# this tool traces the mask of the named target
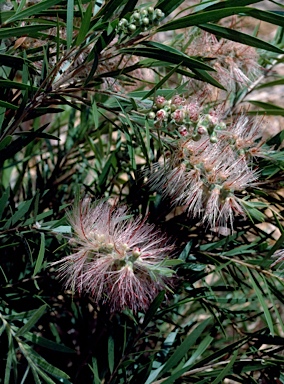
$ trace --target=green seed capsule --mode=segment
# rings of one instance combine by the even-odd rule
[[[132,19],[139,20],[140,18],[140,14],[138,12],[134,12],[132,16],[134,18]]]
[[[132,32],[136,31],[136,26],[134,24],[130,24],[128,27],[129,31]]]
[[[119,21],[118,25],[121,26],[123,26],[128,24],[128,21],[124,18],[123,18]]]
[[[148,11],[145,9],[143,10],[141,10],[140,13],[141,16],[144,17],[148,15]]]
[[[142,23],[146,26],[149,25],[149,18],[145,17],[142,19]]]

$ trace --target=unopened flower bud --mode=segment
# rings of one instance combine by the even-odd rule
[[[134,257],[139,257],[141,253],[139,249],[140,248],[135,248],[132,253]]]
[[[186,109],[189,119],[194,122],[198,121],[199,117],[199,111],[198,107],[196,103],[191,103],[186,106]]]
[[[171,115],[171,118],[177,123],[182,123],[184,119],[184,114],[183,110],[179,109],[175,110]]]
[[[213,132],[210,137],[210,142],[213,143],[217,143],[218,141],[217,134],[214,132]]]
[[[148,17],[144,17],[142,20],[142,22],[145,26],[149,25],[149,18]]]
[[[155,12],[157,18],[159,19],[163,17],[164,17],[165,14],[159,9],[156,9]]]
[[[188,132],[186,127],[183,125],[179,127],[178,130],[181,136],[186,137],[184,136],[188,136]]]
[[[156,115],[156,119],[159,121],[166,121],[168,117],[168,113],[163,109],[161,109],[157,111]]]
[[[184,98],[180,97],[182,96],[177,95],[173,97],[172,100],[172,105],[177,106],[181,106],[185,104],[185,102]]]
[[[129,24],[128,28],[130,32],[134,32],[136,30],[136,26],[133,24]]]
[[[156,114],[152,111],[148,113],[148,118],[150,119],[154,119],[156,116]]]
[[[199,126],[198,126],[197,130],[198,134],[203,135],[208,133],[207,128],[201,125]]]
[[[165,97],[163,96],[157,96],[155,100],[155,103],[158,108],[162,108],[165,105],[166,101]]]
[[[134,12],[132,16],[134,20],[140,20],[140,16],[139,12]]]
[[[143,10],[141,10],[140,13],[141,16],[144,17],[148,15],[148,11],[145,9]]]
[[[124,26],[128,24],[128,21],[124,18],[123,18],[119,21],[118,25],[120,26]]]
[[[149,14],[153,14],[154,12],[154,8],[152,7],[148,7],[148,12]]]

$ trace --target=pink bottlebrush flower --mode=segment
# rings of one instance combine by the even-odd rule
[[[239,87],[247,86],[251,81],[261,73],[261,68],[257,61],[258,61],[258,55],[256,49],[236,42],[228,41],[224,39],[217,40],[215,36],[206,32],[201,32],[188,48],[186,53],[191,56],[201,56],[209,58],[211,64],[216,71],[216,79],[228,90],[236,89],[236,85]]]
[[[140,310],[145,311],[160,290],[166,289],[169,278],[174,272],[166,267],[165,260],[174,247],[167,243],[166,237],[158,231],[154,230],[154,226],[146,224],[144,219],[131,219],[125,207],[115,208],[104,202],[99,202],[96,206],[92,206],[89,199],[85,199],[67,215],[75,236],[70,239],[70,243],[74,249],[74,253],[52,264],[60,264],[59,273],[65,280],[65,287],[81,293],[89,293],[94,299],[96,303],[108,303],[111,311],[122,310],[127,307],[136,312]]]
[[[209,197],[206,203],[205,212],[203,218],[203,222],[207,222],[212,226],[210,227],[214,227],[216,226],[216,222],[220,212],[220,207],[221,203],[220,196],[222,187],[216,184],[209,194]]]
[[[240,193],[250,187],[256,185],[257,176],[257,171],[250,168],[245,157],[239,154],[235,147],[231,145],[229,136],[224,135],[221,133],[217,143],[212,144],[208,137],[201,138],[197,141],[192,140],[189,136],[183,137],[176,141],[176,148],[162,167],[159,163],[154,167],[155,171],[149,176],[149,183],[155,188],[161,191],[162,194],[171,198],[173,205],[177,205],[184,206],[188,213],[194,217],[200,217],[203,223],[207,223],[212,227],[228,225],[232,227],[233,217],[237,215],[245,216],[245,212],[241,205],[241,200],[235,196],[235,193]]]
[[[246,215],[242,207],[238,201],[239,200],[234,194],[230,194],[230,195],[226,197],[221,209],[220,210],[218,218],[218,225],[224,227],[229,223],[231,228],[233,228],[233,220],[236,215],[242,216],[245,217]]]
[[[221,133],[226,136],[231,138],[231,142],[239,153],[243,152],[247,157],[266,157],[266,151],[262,148],[265,141],[263,138],[263,126],[259,120],[259,119],[250,120],[247,116],[242,116],[231,124],[226,131]]]

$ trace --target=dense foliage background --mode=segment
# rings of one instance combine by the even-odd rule
[[[274,130],[276,119],[284,115],[281,102],[271,103],[264,99],[267,93],[279,94],[283,93],[284,5],[279,1],[206,1],[162,0],[152,4],[133,0],[109,0],[104,2],[80,0],[2,1],[0,5],[0,90],[0,379],[0,383],[170,383],[284,383],[283,274],[280,269],[283,252],[283,130]],[[74,252],[69,240],[74,232],[64,212],[86,196],[94,200],[105,199],[112,204],[127,205],[130,215],[144,218],[162,232],[175,247],[167,264],[175,273],[167,292],[161,291],[146,311],[111,311],[106,303],[97,302],[91,294],[74,292],[63,284],[53,263]],[[231,205],[219,220],[221,210],[211,192],[216,186],[209,176],[213,171],[205,161],[215,163],[235,185],[236,193],[230,188]],[[204,165],[202,186],[189,193],[189,175],[176,172],[180,165],[190,163],[198,151],[199,163]],[[230,147],[235,158],[229,164],[222,153]],[[263,36],[263,23],[273,31],[269,36]],[[205,134],[207,152],[198,146]],[[194,146],[189,155],[188,136]],[[234,173],[236,169],[242,174],[241,182]],[[216,144],[221,151],[208,152]],[[210,200],[215,207],[201,206]],[[197,200],[198,189],[205,193]],[[191,110],[199,117],[187,116]]]

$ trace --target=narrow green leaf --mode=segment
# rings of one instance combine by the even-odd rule
[[[186,1],[184,0],[160,0],[157,4],[156,8],[158,8],[162,10],[165,14],[166,15],[168,15],[176,9],[183,3]]]
[[[220,9],[228,8],[233,7],[236,5],[236,1],[234,0],[225,0],[220,3],[214,4],[207,7],[206,6],[206,11]],[[263,0],[238,0],[237,6],[243,6],[250,5],[256,3],[258,3]]]
[[[16,57],[15,55],[1,54],[0,52],[0,65],[6,66],[18,69],[22,69],[23,66],[26,62],[29,66],[30,65],[33,63],[31,61],[25,58],[25,59],[21,57]],[[6,82],[11,82],[8,80],[0,80],[5,83]],[[0,35],[3,30],[4,29],[0,29]],[[21,83],[15,82],[16,84],[20,84]],[[13,28],[13,30],[14,32],[15,28]],[[11,83],[14,83],[12,80]],[[10,27],[9,30],[11,29]],[[31,71],[31,66],[30,69]]]
[[[199,24],[198,27],[210,33],[214,34],[219,37],[220,37],[237,42],[254,47],[260,49],[277,53],[283,54],[284,52],[280,49],[264,41],[254,37],[232,29],[219,26],[215,24]],[[284,23],[284,17],[283,20]]]
[[[222,89],[226,89],[221,84],[205,71],[200,69],[195,68],[191,68],[192,72],[193,72],[197,75],[197,79],[199,79],[206,82],[211,84],[216,87]]]
[[[162,78],[160,82],[159,82],[144,96],[142,100],[145,99],[146,99],[156,92],[157,90],[161,88],[164,83],[175,73],[178,68],[179,68],[180,64],[178,64],[178,65],[172,68],[167,75]]]
[[[212,318],[210,317],[198,325],[187,337],[182,343],[175,351],[170,357],[165,364],[163,368],[160,372],[158,376],[158,377],[163,374],[168,372],[180,362],[185,356],[188,352],[191,347],[194,346],[197,340],[203,332],[208,325],[212,322]]]
[[[14,346],[12,334],[9,331],[8,336],[8,350],[6,363],[4,380],[4,384],[10,384],[10,377],[11,373],[13,370],[13,365],[15,369],[15,366],[14,361],[16,357],[16,352]]]
[[[41,239],[40,248],[37,259],[33,275],[34,277],[41,269],[44,257],[45,249],[45,236],[43,232],[41,232],[40,235],[41,235]]]
[[[185,363],[184,368],[187,367],[188,367],[196,362],[203,353],[208,347],[214,339],[209,333],[201,342],[198,346],[196,350],[192,355],[189,360]]]
[[[66,27],[66,31],[67,39],[66,37],[67,44],[67,48],[68,50],[71,46],[73,37],[73,28],[74,10],[74,0],[68,0],[67,3],[67,16]]]
[[[190,69],[194,68],[212,71],[214,71],[214,69],[200,61],[190,57],[178,51],[180,53],[175,53],[168,50],[166,45],[160,44],[160,48],[148,47],[146,48],[138,47],[134,50],[131,48],[124,48],[119,51],[123,54],[128,54],[146,57],[151,58],[158,60],[160,59],[162,55],[165,55],[165,60],[169,62],[177,65],[181,63]],[[163,50],[162,48],[163,45]]]
[[[8,146],[11,142],[12,140],[12,136],[9,135],[5,137],[0,143],[0,151],[4,148]]]
[[[0,79],[0,86],[1,88],[18,89],[25,90],[25,89],[37,91],[39,89],[36,87],[34,87],[28,84],[21,83],[16,81],[4,80]],[[1,56],[0,59],[1,61]],[[3,59],[3,56],[2,57]]]
[[[81,27],[80,27],[78,35],[76,41],[76,45],[79,46],[85,39],[89,31],[90,23],[92,15],[93,5],[93,1],[91,1],[88,6],[85,13],[81,23]]]
[[[28,359],[27,359],[30,365],[34,380],[35,384],[42,384],[42,383],[36,370],[34,366],[32,365],[32,361],[31,361]]]
[[[163,384],[170,384],[175,383],[177,379],[181,377],[181,375],[190,370],[189,365],[193,363],[196,359],[202,355],[202,354],[208,347],[214,339],[210,334],[205,337],[205,338],[200,344],[197,349],[192,356],[182,369],[174,373],[168,378],[164,381],[163,380]]]
[[[101,17],[101,21],[107,21],[111,18],[112,18],[114,14],[117,14],[118,9],[123,5],[129,1],[127,0],[112,0],[105,2],[104,5],[99,11],[96,16],[98,17],[99,16]]]
[[[22,327],[16,332],[16,336],[22,336],[32,328],[44,313],[48,305],[44,304],[33,314],[26,324]]]
[[[212,383],[213,384],[217,384],[224,380],[228,374],[231,373],[232,369],[233,366],[236,359],[238,355],[238,350],[235,350],[232,356],[230,361],[227,366],[223,369]]]
[[[151,304],[145,315],[143,323],[143,328],[145,328],[153,318],[160,306],[164,299],[165,295],[165,291],[161,291],[156,297],[152,303]]]
[[[263,278],[263,282],[265,286],[266,290],[267,291],[270,302],[272,304],[274,312],[278,321],[278,326],[280,326],[282,330],[282,333],[284,330],[284,324],[280,314],[278,310],[277,305],[275,300],[272,296],[272,294],[270,290],[270,286],[264,276]]]
[[[24,217],[24,215],[28,212],[33,201],[33,197],[32,199],[25,201],[19,204],[18,208],[14,215],[12,216],[11,220],[11,224],[14,225],[20,220]]]
[[[66,379],[70,378],[69,377],[66,373],[54,366],[49,363],[29,346],[25,344],[25,356],[26,358],[28,353],[30,359],[32,360],[34,364],[42,369],[49,374],[58,378]],[[38,372],[41,376],[41,373],[39,369]]]
[[[99,127],[99,113],[95,99],[94,97],[92,100],[91,107],[91,111],[92,115],[95,128],[96,129],[100,128]]]
[[[259,301],[259,302],[264,313],[265,318],[270,331],[271,335],[274,336],[274,332],[273,321],[269,310],[264,297],[261,291],[256,283],[255,279],[256,279],[254,275],[252,273],[248,268],[246,268],[249,276],[249,280],[252,285],[253,288]],[[260,279],[262,278],[259,275]]]
[[[1,220],[4,211],[6,207],[8,200],[10,196],[10,187],[8,187],[3,193],[0,199],[0,218]]]
[[[50,29],[53,25],[53,22],[49,24],[32,25],[23,27],[7,28],[0,28],[0,39],[10,38],[19,37],[27,35],[32,37],[32,36],[38,32],[46,29]],[[15,58],[15,62],[16,60],[18,58]]]
[[[239,14],[253,17],[257,19],[271,23],[276,25],[283,26],[284,24],[284,17],[271,12],[262,11],[254,8],[244,7],[233,7],[223,8],[222,9],[207,11],[198,12],[178,19],[175,19],[162,26],[158,28],[158,31],[171,31],[176,29],[187,28],[191,26],[199,26],[204,23],[215,22],[225,17]],[[283,51],[279,50],[277,51],[281,53]]]
[[[280,112],[284,112],[284,108],[281,107],[273,104],[271,103],[264,102],[253,100],[245,100],[248,102],[254,105],[262,108],[266,110],[279,110]]]
[[[0,101],[0,105],[1,107],[13,110],[17,110],[19,107],[15,105],[5,101],[1,100]]]
[[[98,368],[97,359],[94,357],[92,360],[92,366],[89,366],[92,371],[92,372],[94,376],[94,384],[101,384],[101,381],[99,377]]]
[[[54,351],[65,353],[69,353],[73,354],[77,352],[70,348],[69,348],[64,345],[58,343],[47,339],[30,332],[26,332],[23,336],[28,340],[33,343],[41,346]]]
[[[284,109],[280,110],[281,109],[265,109],[267,110],[263,110],[249,111],[246,113],[249,115],[258,115],[275,116],[284,116]]]
[[[269,88],[273,86],[284,85],[284,78],[283,78],[276,80],[265,83],[260,85],[255,88],[256,89],[260,89],[268,87]]]
[[[63,0],[44,0],[46,1],[41,1],[36,4],[29,7],[21,11],[21,8],[18,8],[19,12],[18,10],[12,17],[7,20],[6,20],[5,24],[8,24],[14,22],[18,20],[26,19],[34,16],[40,13],[41,11],[46,10],[55,5],[61,2]],[[13,28],[12,31],[13,33]]]
[[[114,350],[115,352],[114,345],[114,340],[112,336],[110,335],[108,339],[108,359],[109,369],[111,373],[113,373],[114,365]]]

